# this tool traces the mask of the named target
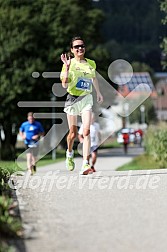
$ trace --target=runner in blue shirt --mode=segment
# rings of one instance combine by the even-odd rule
[[[32,112],[29,112],[27,117],[28,121],[22,123],[20,129],[20,135],[24,141],[27,151],[26,155],[27,157],[27,168],[31,173],[32,175],[35,171],[36,173],[36,163],[38,151],[39,148],[38,141],[41,138],[39,137],[44,135],[44,130],[40,122],[36,121],[35,120]]]

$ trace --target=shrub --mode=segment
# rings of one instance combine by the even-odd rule
[[[152,155],[155,160],[159,165],[160,168],[166,168],[167,166],[167,129],[166,125],[162,125],[160,126],[153,126],[149,128],[145,136],[145,143],[146,153],[150,155]]]
[[[12,199],[6,196],[0,196],[0,233],[4,236],[12,236],[10,237],[20,236],[21,232],[21,223],[19,219],[11,215],[9,210],[13,202]]]
[[[0,167],[0,195],[1,195],[6,192],[8,188],[8,184],[7,183],[10,176],[10,173],[7,169]]]
[[[8,181],[10,177],[10,174],[13,173],[14,169],[12,168],[9,169],[0,167],[0,237],[2,238],[0,241],[0,251],[6,252],[9,251],[14,251],[11,249],[13,248],[8,246],[8,240],[11,236],[12,238],[16,237],[18,238],[22,237],[23,233],[23,232],[20,219],[17,215],[15,209],[16,205],[17,206],[11,196],[11,189],[9,188]]]

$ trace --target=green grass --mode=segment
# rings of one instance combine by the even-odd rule
[[[44,157],[38,161],[37,166],[42,167],[40,166],[45,166],[51,164],[57,163],[61,161],[65,161],[66,155],[66,150],[62,149],[63,150],[57,150],[56,153],[56,159],[54,160],[52,160],[52,154],[49,154]],[[74,150],[74,156],[76,157],[80,156],[80,155],[77,150]]]
[[[102,143],[100,147],[101,149],[114,148],[122,147],[122,144],[118,143],[116,138],[110,137],[103,142],[105,143]]]
[[[10,173],[10,174],[20,169],[16,164],[15,161],[0,161],[0,167],[1,167],[8,170]]]
[[[122,149],[122,144],[121,144],[117,142],[112,142],[114,143],[110,143],[102,144],[100,147],[100,149],[104,149],[115,148],[120,148],[121,147]]]
[[[54,160],[52,160],[52,154],[50,153],[45,156],[38,161],[37,164],[38,167],[46,166],[52,164],[57,163],[61,161],[65,160],[65,156],[66,150],[64,149],[60,149],[62,150],[56,150],[56,159]],[[0,167],[7,169],[11,174],[11,172],[10,171],[14,172],[21,169],[18,167],[15,161],[0,161]],[[118,143],[117,142],[114,138],[114,140],[112,139],[113,140],[108,140],[100,146],[100,149],[116,148],[121,147],[122,149],[122,145]],[[18,157],[24,150],[25,149],[20,149],[17,152]],[[76,149],[75,152],[75,157],[80,156],[80,155]]]
[[[154,169],[158,169],[160,168],[157,162],[155,162],[155,161],[151,156],[144,154],[142,155],[141,155],[137,157],[136,157],[130,162],[129,163],[122,166],[117,169],[118,171],[133,170],[141,170]]]
[[[65,150],[57,150],[56,153],[56,159],[54,160],[52,160],[52,154],[50,153],[38,161],[37,166],[39,166],[39,167],[47,165],[52,164],[65,160]],[[20,170],[20,167],[18,167],[15,161],[0,161],[0,167],[7,169],[10,173],[15,171]]]
[[[63,149],[59,150],[61,149],[57,150],[56,151],[56,159],[54,160],[52,160],[52,154],[50,153],[48,154],[38,161],[37,166],[40,167],[45,166],[51,164],[52,164],[65,160],[65,156],[66,150]],[[14,172],[21,169],[18,167],[15,161],[0,161],[0,167],[7,169],[10,173],[10,171]],[[100,149],[115,148],[122,147],[122,145],[118,143],[117,143],[116,139],[112,139],[114,138],[110,139],[107,139],[100,147]],[[19,156],[25,150],[21,148],[17,149],[17,156]],[[77,150],[75,150],[75,157],[80,156]]]
[[[65,152],[67,151],[63,150],[57,150],[56,153],[56,159],[54,160],[52,160],[52,154],[49,154],[44,157],[38,161],[37,166],[42,167],[40,166],[45,166],[51,164],[52,164],[65,160]]]

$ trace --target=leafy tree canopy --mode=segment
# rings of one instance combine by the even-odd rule
[[[21,121],[25,118],[29,109],[24,109],[18,108],[17,104],[20,100],[24,101],[31,100],[49,100],[52,84],[56,81],[42,78],[42,76],[36,79],[32,78],[32,73],[38,71],[40,74],[45,71],[60,71],[62,64],[60,57],[61,53],[69,51],[69,43],[72,37],[79,34],[83,37],[87,45],[87,51],[88,57],[96,48],[97,44],[101,43],[101,37],[98,31],[99,27],[103,20],[104,16],[102,11],[92,7],[92,0],[60,0],[35,0],[0,0],[1,31],[0,40],[0,70],[1,74],[0,97],[1,101],[0,122],[3,126],[6,135],[5,142],[8,149],[11,142],[12,126],[13,123],[20,125]],[[103,55],[100,56],[102,60]]]
[[[149,65],[156,71],[161,71],[161,53],[160,44],[162,40],[163,34],[165,33],[164,28],[161,23],[162,15],[160,9],[158,0],[140,1],[142,0],[120,0],[116,1],[106,0],[100,0],[99,2],[95,2],[94,5],[104,10],[106,14],[102,32],[104,37],[107,42],[106,45],[111,54],[110,58],[115,59],[121,58],[130,61],[128,62],[137,61],[143,62]],[[166,0],[162,1],[166,3]]]
[[[161,45],[163,49],[162,59],[164,67],[165,69],[167,66],[167,1],[165,0],[160,0],[160,6],[161,10],[164,14],[164,19],[163,17],[162,22],[166,29],[166,35],[163,39],[163,41]]]

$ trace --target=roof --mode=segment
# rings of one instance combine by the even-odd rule
[[[149,73],[147,72],[134,72],[132,77],[131,78],[131,73],[122,73],[118,76],[117,77],[117,81],[120,81],[118,82],[123,84],[121,85],[119,85],[119,91],[122,95],[126,95],[133,90],[137,92],[136,93],[147,91],[149,91],[148,90],[146,85],[139,85],[142,84],[147,84],[150,88],[152,92],[152,94],[156,92],[156,91]],[[135,88],[137,87],[138,87],[136,91]]]
[[[157,78],[167,78],[167,72],[157,72],[153,75]]]

